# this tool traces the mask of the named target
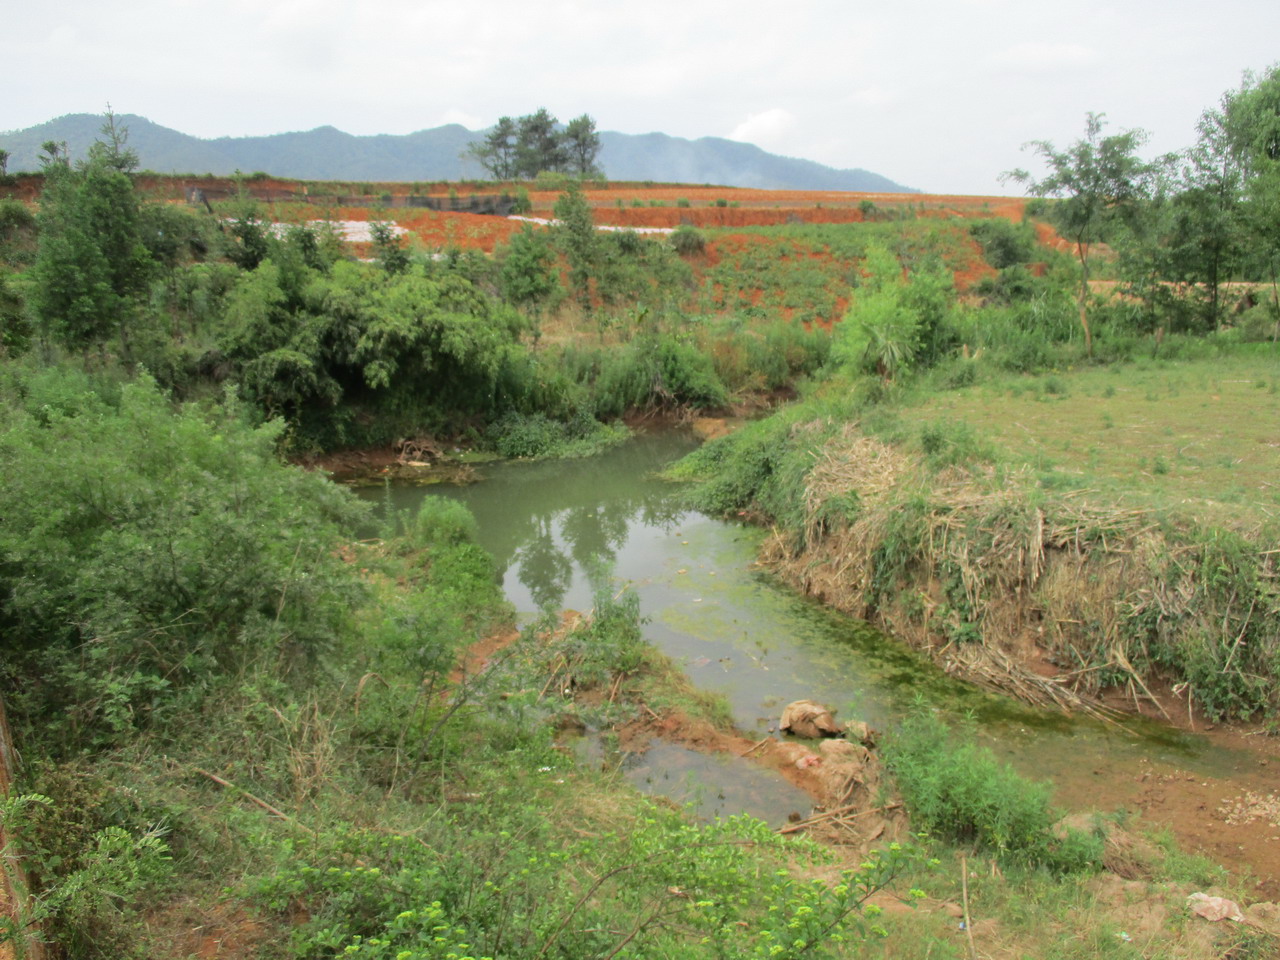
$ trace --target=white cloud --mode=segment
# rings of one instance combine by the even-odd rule
[[[1047,71],[1067,67],[1084,66],[1094,61],[1097,55],[1093,49],[1074,43],[1052,43],[1031,41],[1015,44],[993,55],[991,61],[1001,66],[1032,71]]]
[[[761,113],[751,114],[728,134],[728,139],[752,143],[766,148],[786,142],[788,135],[796,126],[795,116],[783,108],[772,108]]]
[[[882,106],[892,101],[895,97],[880,86],[872,86],[851,91],[847,98],[849,103],[866,106]]]

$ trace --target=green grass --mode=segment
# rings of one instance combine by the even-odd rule
[[[901,421],[923,431],[940,422],[962,424],[997,450],[1003,463],[1031,463],[1044,474],[1045,487],[1089,487],[1104,495],[1123,496],[1135,506],[1173,507],[1204,522],[1246,521],[1263,517],[1280,505],[1280,438],[1280,397],[1269,388],[1280,376],[1280,357],[1268,351],[1189,361],[1146,360],[1114,366],[1059,370],[1048,376],[1003,376],[966,388],[934,394],[898,409]]]

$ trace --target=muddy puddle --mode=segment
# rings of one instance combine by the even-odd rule
[[[636,438],[605,456],[585,461],[486,464],[476,468],[482,482],[463,486],[403,487],[365,493],[410,510],[427,494],[450,496],[467,504],[478,520],[481,543],[494,555],[507,596],[525,617],[544,607],[589,609],[592,595],[586,571],[596,555],[610,562],[615,579],[629,583],[639,596],[647,640],[681,663],[696,685],[724,695],[738,727],[748,736],[763,737],[774,731],[783,705],[805,697],[834,707],[840,720],[859,719],[885,729],[920,699],[953,721],[972,719],[982,740],[1023,774],[1053,781],[1058,804],[1075,809],[1128,809],[1174,820],[1203,821],[1196,843],[1222,860],[1247,853],[1245,839],[1220,828],[1212,816],[1217,805],[1246,789],[1263,791],[1273,779],[1249,742],[1188,733],[1136,717],[1117,725],[1041,712],[957,682],[900,643],[806,600],[770,580],[753,562],[762,531],[683,510],[679,487],[654,479],[655,472],[696,445],[694,437],[676,430]],[[704,816],[748,812],[776,824],[804,804],[792,786],[744,761],[718,758],[659,743],[623,764],[623,773],[642,789],[688,803]],[[1280,863],[1280,830],[1276,842],[1254,830],[1249,839],[1271,844]],[[1261,874],[1270,861],[1251,856]]]

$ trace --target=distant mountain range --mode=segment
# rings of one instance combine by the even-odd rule
[[[469,144],[483,136],[456,123],[405,135],[353,136],[328,125],[308,131],[253,137],[197,138],[154,123],[141,116],[124,115],[117,118],[129,131],[129,145],[139,153],[141,168],[161,173],[226,175],[262,171],[285,179],[414,182],[484,178],[477,161],[462,158]],[[753,145],[714,137],[689,140],[658,133],[635,135],[601,131],[600,165],[611,180],[698,183],[755,188],[881,192],[917,192],[875,173],[859,169],[836,169],[811,161],[773,155]],[[79,159],[99,135],[103,116],[73,113],[23,130],[0,133],[0,148],[9,151],[8,172],[38,171],[42,143],[52,140],[67,143],[73,158]]]

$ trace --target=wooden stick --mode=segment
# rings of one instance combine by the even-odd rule
[[[1254,610],[1256,605],[1256,596],[1251,602],[1242,627],[1238,635],[1221,672],[1224,674],[1228,671],[1235,656],[1242,642],[1248,627]]]
[[[1137,684],[1170,724],[1174,723],[1172,719],[1159,701],[1152,693],[1130,662],[1118,643],[1113,647],[1113,656],[1120,666],[1126,670]],[[1137,699],[1135,694],[1135,705]]]
[[[293,818],[264,800],[217,775],[201,768],[191,767],[194,771],[206,777],[219,785],[237,792],[269,813],[305,831],[314,835],[316,831]]]
[[[971,960],[977,960],[977,954],[973,936],[967,889],[967,860],[963,854],[961,858],[962,880],[962,898],[964,922],[970,956]]]
[[[771,740],[772,736],[767,736],[756,743],[746,751],[738,756],[745,758],[756,751],[760,747]]]
[[[781,834],[789,834],[831,819],[850,820],[876,812],[887,812],[901,807],[900,803],[892,802],[883,806],[862,811],[850,815],[850,811],[857,807],[857,804],[851,804],[813,816],[781,828],[777,832]]]
[[[551,674],[541,690],[538,697],[538,701],[541,701],[557,678],[560,670],[560,664],[564,664],[567,669],[568,664],[561,656],[553,666],[553,669]]]

